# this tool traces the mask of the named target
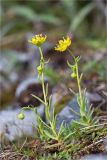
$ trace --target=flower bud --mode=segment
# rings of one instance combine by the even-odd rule
[[[21,112],[18,116],[18,119],[23,120],[25,117],[26,116],[22,113]]]
[[[43,71],[43,67],[41,65],[37,67],[38,72],[40,75]]]
[[[72,78],[76,78],[76,73],[73,72],[71,75]]]

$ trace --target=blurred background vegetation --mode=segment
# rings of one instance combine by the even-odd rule
[[[72,32],[80,36],[90,38],[105,38],[106,26],[107,11],[106,0],[1,0],[0,9],[0,16],[1,14],[0,22],[1,32],[0,37],[2,38],[17,32],[24,32],[24,33],[29,31],[36,32],[54,30],[54,28],[58,28],[63,31],[64,30],[67,32]]]

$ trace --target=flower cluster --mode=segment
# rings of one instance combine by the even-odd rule
[[[62,40],[59,40],[58,44],[59,43],[58,45],[57,43],[57,46],[55,48],[56,51],[58,51],[62,52],[66,50],[71,44],[71,40],[70,37],[67,37],[65,40],[64,36]],[[37,35],[36,35],[31,38],[31,40],[29,40],[29,42],[39,47],[46,41],[47,36],[46,35],[44,36],[41,34]]]
[[[39,47],[46,41],[47,36],[46,35],[44,36],[41,34],[33,36],[31,40],[29,40],[29,42]]]

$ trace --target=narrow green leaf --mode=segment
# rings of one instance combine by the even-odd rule
[[[44,130],[44,132],[47,136],[48,137],[54,140],[57,140],[57,138],[55,137],[46,130]]]
[[[35,98],[45,105],[44,101],[37,96],[33,94],[30,95]]]
[[[51,14],[37,14],[32,8],[25,6],[15,5],[17,6],[12,7],[11,9],[15,14],[23,17],[31,21],[41,21],[47,23],[49,23],[57,25],[61,24],[61,23],[60,19],[55,16]]]
[[[70,30],[75,31],[83,21],[90,12],[96,7],[95,3],[91,3],[86,6],[81,10],[79,12],[74,18],[70,26]]]

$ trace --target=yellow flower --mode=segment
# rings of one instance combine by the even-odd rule
[[[58,51],[62,52],[66,50],[71,44],[71,40],[70,37],[65,38],[67,39],[63,38],[63,40],[59,40],[59,44],[55,47],[55,50]]]
[[[29,40],[29,42],[39,47],[46,41],[47,36],[46,35],[44,36],[41,34],[33,36],[31,40]]]

